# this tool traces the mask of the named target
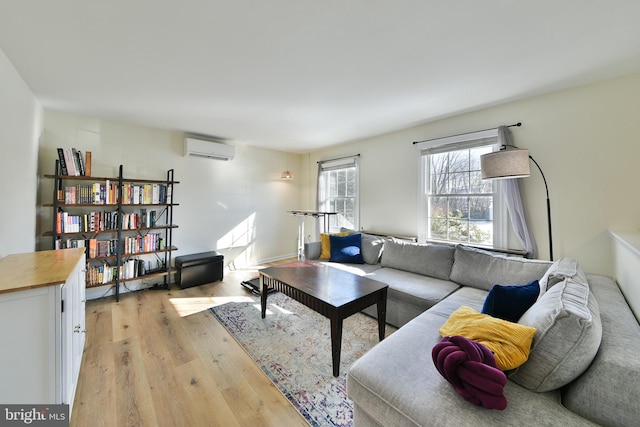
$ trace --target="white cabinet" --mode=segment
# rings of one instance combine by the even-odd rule
[[[85,265],[84,260],[76,267],[66,282],[61,288],[61,318],[60,341],[62,345],[61,355],[63,376],[61,384],[62,390],[62,402],[70,404],[70,410],[74,400],[76,386],[80,368],[85,339]]]
[[[8,255],[0,260],[0,340],[2,344],[0,354],[0,402],[7,404],[69,404],[71,410],[85,342],[85,258],[83,249],[54,250],[26,254]]]

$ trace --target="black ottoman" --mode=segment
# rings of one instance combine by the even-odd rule
[[[224,256],[212,251],[175,257],[175,264],[177,271],[176,282],[182,289],[190,287],[223,280],[223,270]]]

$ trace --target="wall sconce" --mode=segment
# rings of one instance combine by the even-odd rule
[[[294,178],[293,173],[291,173],[288,167],[289,161],[289,154],[287,151],[286,156],[286,170],[282,172],[281,176],[281,180],[293,180]]]

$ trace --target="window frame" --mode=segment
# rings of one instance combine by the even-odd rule
[[[484,247],[489,249],[506,248],[508,240],[508,215],[499,180],[492,180],[493,208],[493,243],[489,245],[472,242],[463,242],[452,240],[433,239],[429,237],[429,202],[431,178],[429,155],[485,146],[491,146],[493,151],[499,150],[498,135],[497,129],[488,130],[435,139],[421,142],[416,144],[419,151],[418,160],[420,173],[419,177],[420,181],[418,199],[418,238],[420,242],[439,242],[453,244],[465,244],[473,246]]]
[[[360,205],[360,178],[359,155],[324,161],[318,161],[317,196],[317,210],[321,212],[329,212],[332,198],[327,196],[328,186],[327,177],[331,172],[353,168],[355,169],[355,196],[346,198],[353,199],[354,207],[354,222],[352,226],[347,228],[359,229]],[[329,230],[324,230],[324,221],[318,223],[318,228],[321,233],[329,233],[338,232],[341,227],[345,227],[345,224],[336,223],[339,215],[330,215],[328,220]]]

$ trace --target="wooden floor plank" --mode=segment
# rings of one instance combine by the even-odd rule
[[[181,390],[180,395],[185,401],[185,405],[191,410],[188,414],[189,425],[197,426],[202,425],[228,427],[241,426],[232,409],[227,403],[223,395],[216,385],[212,378],[214,370],[200,359],[197,359],[176,369],[176,374],[180,379]]]
[[[160,424],[155,412],[153,400],[167,390],[151,390],[145,370],[146,361],[142,353],[139,338],[129,338],[115,343],[116,382],[117,387],[115,413],[118,425],[135,426],[153,426]]]
[[[251,294],[239,282],[258,276],[256,270],[225,272],[225,281],[184,289],[173,286],[171,291],[147,290],[122,295],[118,303],[111,297],[87,302],[87,339],[70,427],[91,425],[108,427],[125,426],[309,426],[305,420],[262,372],[255,363],[211,313],[207,308],[231,300],[245,298]]]

